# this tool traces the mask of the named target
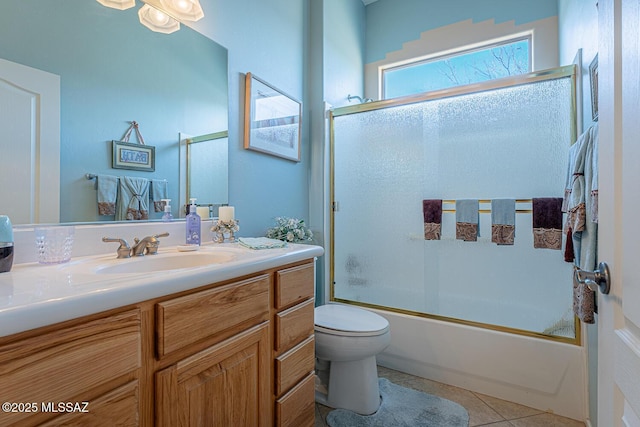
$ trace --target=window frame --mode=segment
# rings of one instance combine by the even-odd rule
[[[387,64],[379,67],[379,77],[381,100],[392,99],[386,97],[385,76],[385,72],[418,66],[427,63],[440,61],[498,47],[526,40],[528,43],[528,68],[527,72],[522,74],[533,72],[533,31],[528,31],[524,33],[515,34],[474,44],[464,46],[423,56],[411,58],[403,61]],[[404,95],[410,96],[415,94]]]

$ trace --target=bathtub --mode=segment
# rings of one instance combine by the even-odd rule
[[[391,328],[391,345],[376,358],[379,365],[469,390],[499,398],[581,421],[587,420],[588,408],[586,349],[581,346],[503,332],[438,320],[375,309],[369,309],[387,318]]]

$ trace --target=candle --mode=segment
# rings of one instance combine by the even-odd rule
[[[201,218],[202,219],[209,219],[210,215],[210,211],[208,206],[204,206],[204,207],[201,206],[196,208],[197,213]]]
[[[219,209],[219,220],[223,222],[227,223],[233,220],[234,218],[234,207],[230,206],[221,206]]]

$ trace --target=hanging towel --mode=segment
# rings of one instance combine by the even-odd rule
[[[565,189],[562,208],[562,212],[567,213],[567,220],[564,226],[563,231],[567,236],[565,240],[564,259],[567,262],[573,262],[575,258],[573,243],[573,234],[578,226],[580,230],[584,227],[584,223],[579,224],[579,213],[584,211],[584,204],[580,204],[580,201],[584,195],[584,146],[580,138],[576,143],[572,145],[569,151],[569,161],[565,185]],[[569,214],[570,209],[573,213]]]
[[[465,199],[456,201],[456,239],[467,241],[477,241],[477,237],[479,236],[479,201],[476,199]]]
[[[563,207],[567,215],[564,227],[564,232],[567,236],[565,243],[565,261],[574,263],[582,268],[592,270],[596,267],[596,249],[597,225],[593,218],[594,213],[597,219],[597,152],[598,125],[596,124],[585,131],[571,148],[570,153],[569,169],[567,173],[567,182]],[[594,194],[594,183],[596,186]]]
[[[563,230],[566,235],[565,244],[564,258],[566,262],[573,262],[575,258],[574,240],[573,235],[584,230],[586,218],[585,191],[585,178],[584,174],[586,150],[589,144],[588,139],[591,137],[587,131],[571,147],[569,153],[569,166],[567,170],[567,176],[562,211],[568,214]]]
[[[430,199],[428,200],[423,200],[424,235],[425,240],[440,240],[441,236],[442,208],[442,199]]]
[[[150,190],[149,195],[150,199],[153,203],[155,213],[156,212],[164,212],[165,202],[161,199],[168,199],[168,184],[167,180],[161,179],[151,179]]]
[[[589,201],[590,207],[589,211],[591,215],[591,222],[598,223],[598,148],[599,125],[596,123],[592,128],[592,153],[591,172],[592,176],[591,183],[590,199]]]
[[[499,245],[514,245],[515,229],[515,199],[494,199],[491,203],[492,233],[492,242],[496,243]]]
[[[98,215],[116,215],[116,204],[118,185],[118,179],[116,176],[106,175],[97,175],[96,178],[95,187],[97,191],[97,195]]]
[[[143,220],[148,219],[149,189],[149,179],[123,176],[119,180],[119,188],[116,206],[116,220]]]
[[[595,323],[595,292],[588,288],[587,284],[578,282],[575,274],[574,273],[573,286],[573,312],[583,322],[591,324]]]
[[[575,266],[583,270],[594,271],[597,261],[598,207],[598,125],[597,123],[584,132],[578,139],[572,148],[572,153],[578,158],[572,172],[576,175],[567,207],[567,219],[565,223],[565,231],[567,235],[567,250],[570,245],[573,252],[564,258],[569,262],[572,254]],[[573,310],[575,315],[585,323],[595,323],[596,295],[586,284],[577,282],[574,276],[573,291]]]
[[[561,209],[563,202],[563,198],[534,198],[532,201],[533,212],[532,216],[534,244],[534,248],[543,248],[560,250],[562,243],[562,221],[563,217]]]

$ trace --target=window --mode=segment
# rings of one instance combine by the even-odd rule
[[[490,80],[514,75],[525,74],[531,72],[530,37],[498,43],[449,55],[437,57],[388,68],[382,71],[383,93],[383,99],[386,99],[426,92]]]

